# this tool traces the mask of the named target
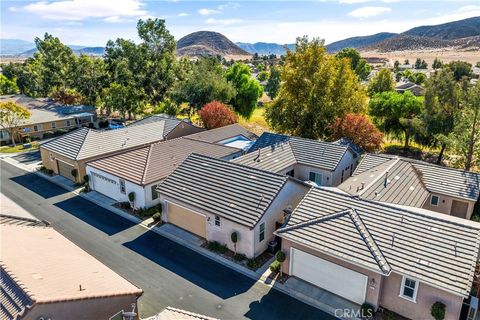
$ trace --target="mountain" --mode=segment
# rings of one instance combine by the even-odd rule
[[[326,46],[328,52],[337,52],[344,48],[356,48],[356,49],[368,46],[375,43],[397,36],[398,35],[394,33],[383,32],[379,33],[373,35],[353,37],[331,43]]]
[[[294,50],[294,44],[287,44],[283,45],[275,43],[258,42],[254,43],[249,43],[237,42],[236,44],[241,48],[246,51],[252,54],[267,55],[273,54],[278,55],[282,55],[286,53],[285,46],[287,46],[290,50]]]
[[[474,36],[480,35],[480,17],[474,17],[466,19],[432,26],[422,26],[413,28],[403,33],[403,35],[425,37],[435,38],[447,40],[452,40]]]
[[[17,39],[0,39],[0,55],[15,55],[20,54],[35,47],[35,44],[31,42],[23,40]]]
[[[448,48],[462,50],[462,49],[471,50],[480,50],[480,36],[467,37],[453,40],[449,40],[438,38],[414,36],[402,34],[401,35],[361,48],[364,51],[371,51],[386,52],[399,51],[414,50],[443,49]]]
[[[205,55],[213,56],[218,55],[228,58],[246,58],[251,56],[251,54],[242,49],[223,35],[217,32],[205,31],[199,31],[187,35],[178,40],[177,45],[177,55],[184,56],[197,57]]]

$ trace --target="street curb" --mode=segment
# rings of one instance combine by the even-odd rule
[[[79,193],[75,189],[58,182],[42,172],[36,171],[34,173],[43,178],[91,202],[145,228],[194,251],[204,256],[238,272],[256,281],[268,286],[289,296],[336,317],[335,312],[336,308],[325,304],[315,299],[296,291],[289,289],[283,284],[275,282],[273,284],[265,282],[268,278],[263,276],[260,272],[249,270],[241,266],[206,249],[193,244],[155,226],[150,227],[144,224],[144,221],[137,217],[126,213],[121,210],[104,203],[94,200],[85,193]],[[263,268],[259,268],[259,270],[263,270]]]

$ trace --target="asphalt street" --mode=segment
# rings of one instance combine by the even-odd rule
[[[333,317],[302,302],[255,281],[153,232],[135,224],[68,191],[32,173],[28,173],[1,160],[1,192],[37,218],[49,221],[56,230],[96,258],[143,290],[144,294],[139,301],[139,309],[142,317],[154,315],[166,307],[171,306],[222,319],[334,319]]]

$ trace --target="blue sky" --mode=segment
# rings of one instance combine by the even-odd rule
[[[328,0],[306,1],[192,1],[172,0],[168,1],[140,0],[102,0],[18,1],[1,0],[1,38],[15,38],[33,41],[34,36],[42,36],[45,31],[61,38],[63,43],[94,46],[104,46],[107,40],[119,37],[137,40],[135,25],[138,18],[155,17],[164,18],[170,31],[177,39],[191,32],[205,30],[221,32],[234,41],[292,43],[297,36],[305,35],[323,38],[328,43],[348,37],[371,34],[384,31],[393,32],[401,32],[415,26],[442,23],[480,15],[480,0],[423,0],[419,1],[399,0]]]

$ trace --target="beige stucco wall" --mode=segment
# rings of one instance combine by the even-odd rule
[[[205,129],[183,122],[182,122],[173,129],[164,139],[169,140],[173,139],[187,135],[198,133],[204,131],[205,131]]]
[[[59,319],[74,319],[79,320],[102,319],[108,319],[115,314],[122,310],[127,311],[132,311],[132,303],[136,304],[137,300],[137,296],[133,295],[125,295],[123,296],[116,296],[105,298],[89,299],[42,304],[37,304],[21,319],[33,320],[37,320],[41,317],[54,320]]]
[[[53,170],[57,175],[58,173],[57,159],[61,161],[65,162],[71,165],[78,170],[77,182],[81,182],[86,174],[86,165],[85,160],[77,161],[68,158],[40,147],[40,151],[42,163],[46,168]]]
[[[460,314],[463,298],[421,282],[419,284],[416,300],[416,302],[409,301],[399,296],[402,280],[402,276],[395,273],[391,273],[390,276],[384,279],[380,303],[384,307],[408,318],[421,320],[426,319],[433,319],[430,313],[431,307],[434,302],[439,301],[443,302],[446,306],[446,314],[445,319],[452,320],[458,319]]]
[[[453,199],[461,202],[468,203],[468,207],[467,212],[466,219],[470,220],[474,208],[475,202],[464,199],[457,198],[444,195],[436,193],[432,193],[427,199],[423,207],[425,209],[442,213],[450,215],[451,213]],[[432,195],[435,195],[439,197],[439,202],[438,206],[434,206],[430,204]]]

